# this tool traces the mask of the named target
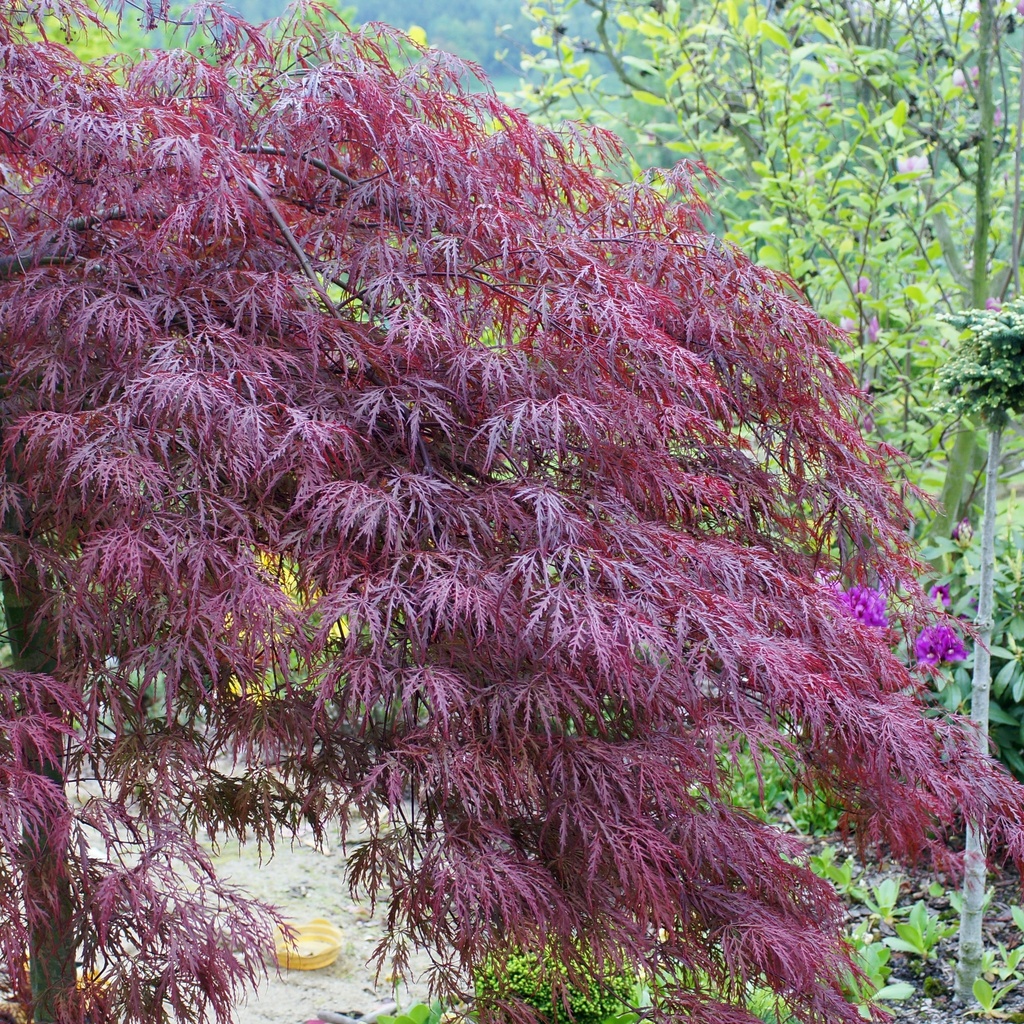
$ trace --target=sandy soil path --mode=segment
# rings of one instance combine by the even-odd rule
[[[377,981],[367,960],[383,932],[383,907],[377,906],[377,917],[372,916],[368,903],[355,903],[349,898],[344,858],[338,848],[320,853],[300,839],[293,844],[281,840],[272,859],[261,862],[256,846],[226,847],[214,859],[218,873],[262,900],[278,907],[283,917],[297,925],[316,917],[325,917],[341,929],[345,939],[338,961],[326,968],[308,971],[270,969],[267,981],[238,1005],[235,1024],[300,1024],[316,1017],[319,1010],[366,1013],[393,997],[402,1008],[427,999],[427,986],[422,976],[429,962],[425,954],[412,957],[413,977],[398,980],[386,972]]]

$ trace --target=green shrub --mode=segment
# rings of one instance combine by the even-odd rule
[[[794,771],[781,766],[770,754],[762,755],[757,766],[748,749],[743,749],[737,756],[731,768],[730,779],[729,802],[748,811],[764,821],[777,823],[783,820],[804,835],[827,835],[836,831],[842,810],[818,794],[810,794],[794,785]]]
[[[554,979],[567,979],[567,972],[559,961],[533,953],[516,953],[505,960],[503,972],[490,965],[475,977],[477,998],[485,1001],[493,999],[519,999],[537,1012],[538,1020],[546,1024],[621,1024],[639,1019],[629,1009],[649,1002],[648,995],[633,975],[618,974],[605,977],[600,984],[595,980],[585,989],[569,984],[564,988],[569,1010],[563,1005],[561,989],[555,990]],[[745,1007],[767,1024],[789,1024],[793,1019],[787,1008],[779,1004],[776,995],[769,989],[752,985]]]
[[[475,976],[476,995],[480,1000],[503,999],[518,999],[537,1011],[538,1019],[546,1024],[601,1024],[628,1011],[637,1002],[638,980],[634,975],[613,974],[600,980],[593,979],[584,987],[567,983],[568,974],[564,966],[552,957],[529,952],[512,953],[500,968],[494,963],[489,964]],[[564,987],[555,985],[555,981],[563,981]]]

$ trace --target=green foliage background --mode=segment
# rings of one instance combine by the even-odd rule
[[[975,195],[981,122],[978,106],[978,7],[968,0],[878,0],[859,9],[835,0],[766,4],[738,0],[637,3],[626,0],[539,0],[528,8],[537,25],[521,101],[538,116],[554,120],[567,115],[603,124],[626,137],[640,166],[687,158],[705,163],[719,183],[709,194],[718,229],[727,239],[792,280],[822,314],[844,330],[836,342],[860,382],[875,400],[864,427],[910,457],[896,472],[941,498],[948,515],[919,504],[917,530],[946,535],[975,498],[982,455],[971,424],[957,443],[961,425],[938,404],[934,383],[956,334],[938,318],[972,305],[971,254],[977,216]],[[1019,188],[1020,48],[1024,39],[1016,9],[1005,3],[998,10],[993,81],[998,111],[992,184],[993,223],[988,238],[988,297],[997,302],[1017,295],[1021,224]],[[587,32],[573,33],[565,18],[582,5],[591,15]],[[1021,445],[1009,437],[1010,456]]]

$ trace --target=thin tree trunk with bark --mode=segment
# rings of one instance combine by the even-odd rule
[[[993,154],[994,104],[992,90],[992,65],[994,30],[994,0],[979,0],[978,102],[981,127],[975,183],[975,232],[973,248],[972,295],[974,308],[985,308],[989,296],[988,252],[991,217],[991,185]],[[988,751],[989,696],[991,687],[990,654],[993,602],[995,506],[1003,417],[990,418],[982,536],[982,567],[972,691],[971,718],[976,728],[976,742],[982,751]],[[982,928],[983,906],[986,883],[986,838],[978,822],[968,820],[965,853],[965,870],[955,985],[956,997],[965,1003],[974,1003],[973,985],[979,976],[983,951]]]
[[[42,808],[36,820],[24,823],[22,848],[24,897],[27,906],[37,906],[44,912],[29,916],[29,969],[34,1024],[57,1024],[61,1019],[61,1004],[76,992],[76,941],[74,931],[74,899],[67,864],[65,825],[61,812],[65,798],[65,767],[55,753],[63,748],[64,736],[57,733],[45,749],[29,746],[23,753],[22,766],[52,787],[51,802]],[[10,580],[4,580],[2,589],[3,605],[15,670],[51,674],[57,666],[45,630],[39,628],[38,616],[41,588],[24,585],[17,591]],[[53,706],[42,709],[52,716],[59,716],[59,710]],[[21,579],[34,578],[28,570]]]
[[[976,624],[978,628],[972,684],[971,719],[976,728],[976,742],[981,751],[988,752],[989,697],[991,685],[990,654],[993,626],[996,494],[1003,424],[992,422],[990,426],[983,515],[980,595]],[[980,973],[983,950],[982,925],[986,877],[986,836],[977,822],[969,821],[967,829],[964,882],[955,988],[957,997],[966,1004],[974,1001],[973,986]]]

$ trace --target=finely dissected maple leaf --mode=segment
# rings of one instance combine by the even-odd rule
[[[217,880],[196,836],[272,838],[307,821],[321,834],[361,814],[371,831],[352,859],[354,884],[388,892],[389,954],[423,942],[435,949],[439,990],[450,992],[503,948],[547,949],[567,962],[671,974],[659,1012],[724,1023],[750,1017],[729,1002],[749,979],[778,990],[801,1020],[858,1021],[840,993],[846,961],[835,894],[804,867],[795,842],[728,803],[730,761],[739,744],[795,764],[799,780],[841,799],[864,838],[913,855],[960,809],[1020,853],[1021,790],[964,741],[958,723],[923,719],[907,669],[889,652],[890,634],[845,615],[820,573],[840,546],[850,580],[878,580],[924,607],[886,459],[853,426],[858,396],[823,323],[784,283],[706,233],[695,168],[681,167],[623,185],[617,141],[593,129],[542,130],[487,91],[467,91],[463,64],[390,35],[336,33],[315,9],[270,33],[220,13],[205,56],[169,51],[88,67],[60,44],[23,38],[22,16],[5,3],[0,21],[0,405],[4,466],[0,563],[14,666],[0,671],[0,945],[16,982],[28,948],[38,1020],[228,1018],[236,985],[258,974],[270,924],[265,910]],[[69,803],[63,785],[88,781],[84,803]],[[91,982],[75,987],[75,959]]]

